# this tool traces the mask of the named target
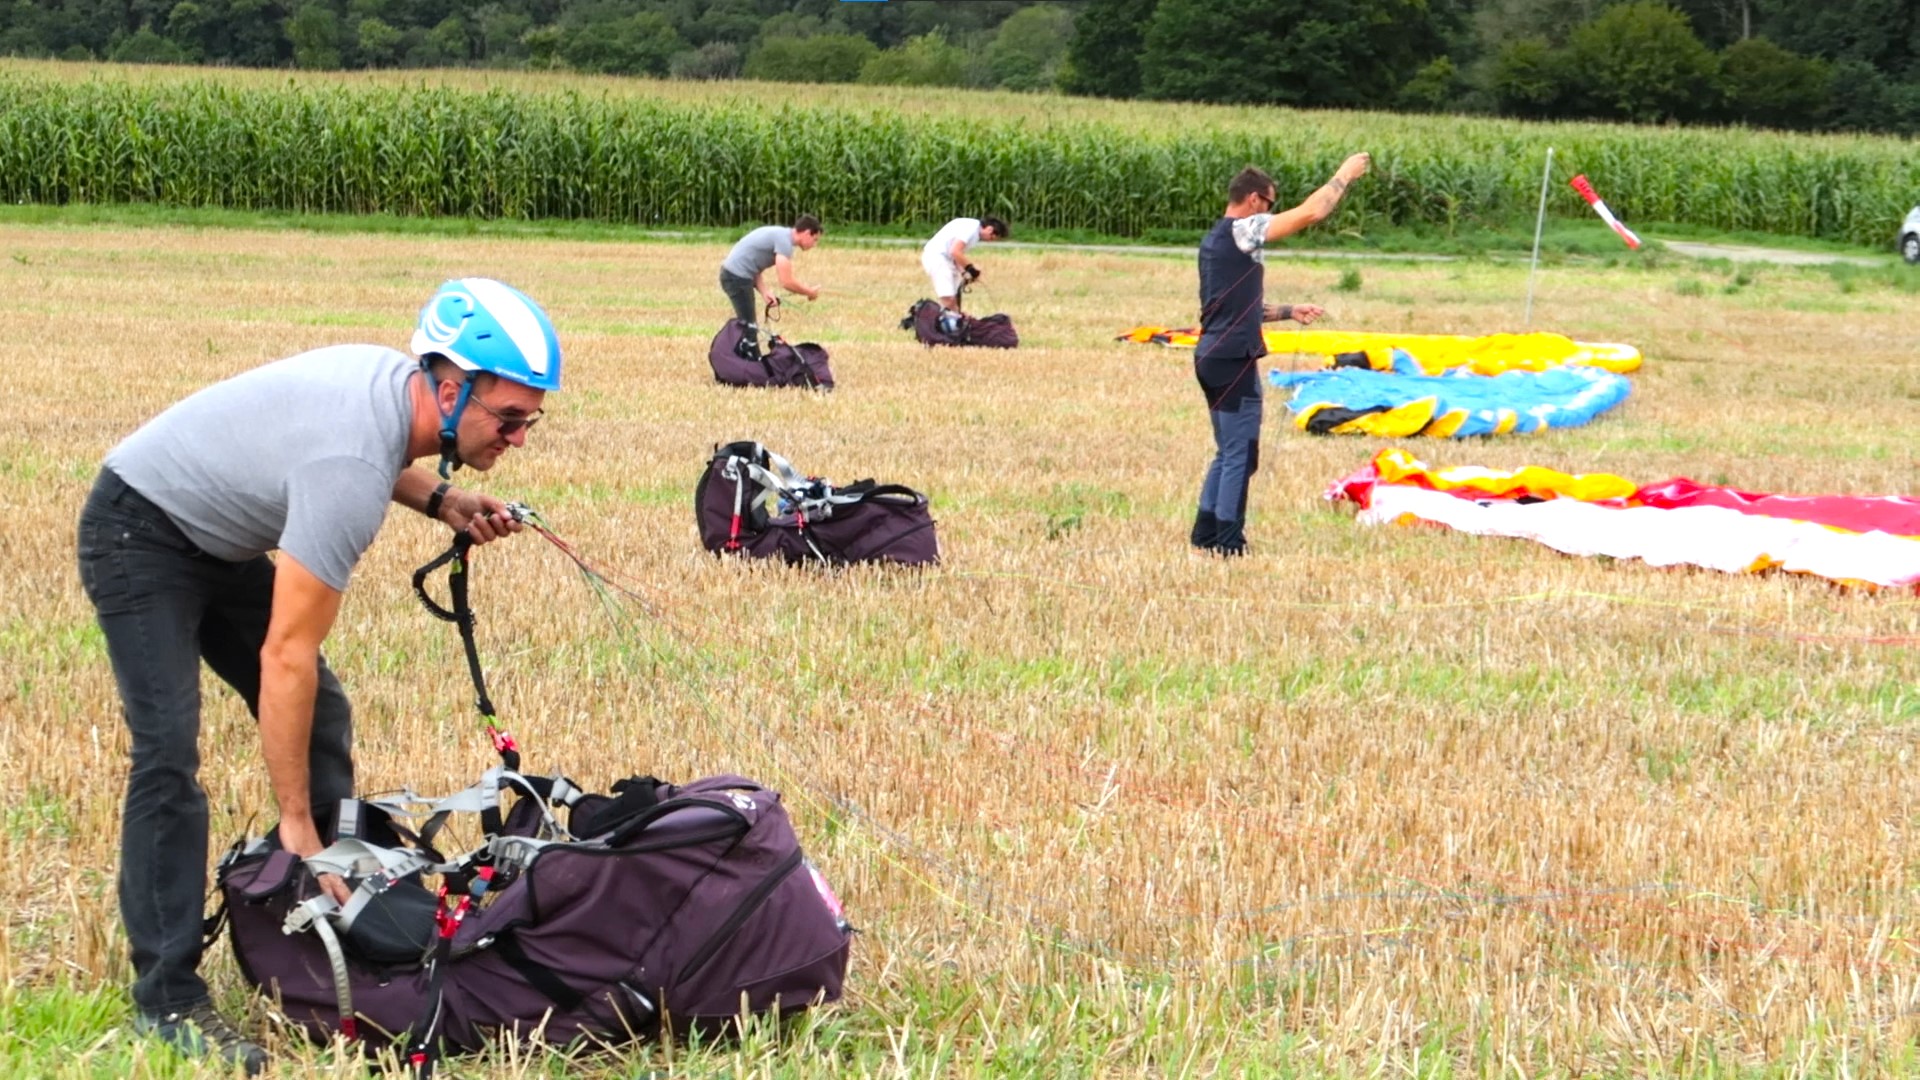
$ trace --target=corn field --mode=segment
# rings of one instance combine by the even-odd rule
[[[778,93],[762,84],[729,84],[731,92],[645,92],[653,83],[608,90],[607,80],[499,79],[488,86],[199,72],[163,79],[95,69],[83,79],[19,63],[0,68],[0,197],[14,203],[150,203],[184,207],[517,219],[579,219],[652,225],[727,226],[816,212],[828,222],[885,226],[933,223],[961,211],[998,213],[1023,226],[1137,236],[1154,229],[1201,229],[1216,214],[1227,178],[1245,164],[1258,163],[1275,175],[1284,199],[1311,192],[1349,151],[1371,150],[1376,172],[1343,204],[1342,224],[1350,229],[1504,221],[1533,211],[1546,146],[1557,150],[1551,214],[1589,214],[1563,179],[1585,171],[1624,218],[1883,245],[1920,190],[1920,162],[1909,140],[1343,113],[1080,102],[1053,108],[1046,99],[944,92],[938,108],[904,107],[899,92]]]

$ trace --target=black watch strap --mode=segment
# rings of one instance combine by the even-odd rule
[[[452,487],[451,483],[443,481],[433,490],[424,507],[424,514],[430,518],[437,519],[446,495]]]

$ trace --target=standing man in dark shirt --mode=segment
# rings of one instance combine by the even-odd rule
[[[1368,153],[1349,156],[1330,180],[1295,208],[1275,213],[1275,184],[1265,172],[1249,165],[1229,183],[1226,211],[1202,240],[1198,256],[1202,330],[1195,357],[1195,374],[1207,401],[1217,451],[1204,480],[1190,543],[1198,550],[1224,555],[1243,555],[1246,543],[1244,530],[1248,485],[1257,469],[1263,402],[1257,361],[1266,354],[1262,322],[1291,319],[1308,325],[1324,312],[1315,305],[1266,304],[1264,296],[1264,250],[1266,243],[1287,237],[1330,216],[1350,185],[1369,169]]]

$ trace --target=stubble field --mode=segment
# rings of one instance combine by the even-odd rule
[[[1128,325],[1189,322],[1196,306],[1191,258],[987,249],[980,308],[1012,312],[1025,340],[1015,353],[926,352],[895,324],[925,288],[912,249],[824,244],[798,265],[828,296],[792,305],[780,331],[831,348],[839,392],[735,391],[712,384],[703,353],[727,309],[713,280],[721,246],[0,225],[0,384],[10,421],[0,428],[0,768],[9,779],[0,847],[1,1061],[16,1075],[193,1075],[128,1038],[113,878],[126,741],[104,652],[74,570],[73,520],[104,451],[149,416],[207,382],[309,347],[355,340],[403,346],[421,299],[452,275],[498,275],[543,301],[558,323],[570,366],[549,418],[483,485],[536,506],[561,535],[638,584],[631,624],[613,622],[560,556],[530,534],[481,554],[474,592],[495,699],[536,771],[561,770],[594,788],[631,773],[752,775],[785,792],[804,840],[860,927],[846,1001],[779,1041],[565,1060],[521,1053],[455,1064],[464,1075],[1058,1076],[1063,1075],[1850,1075],[1913,1069],[1920,962],[1912,936],[1919,607],[1911,594],[1846,592],[1815,580],[1650,570],[1440,532],[1361,529],[1319,493],[1385,443],[1303,436],[1272,399],[1245,561],[1195,558],[1183,542],[1211,441],[1186,354],[1110,341]],[[1649,357],[1627,405],[1586,429],[1487,442],[1410,444],[1426,461],[1616,472],[1644,482],[1678,474],[1765,491],[1883,493],[1914,490],[1911,417],[1920,389],[1909,293],[1885,275],[1717,268],[1657,260],[1543,270],[1535,324],[1589,340],[1628,340]],[[488,765],[453,631],[414,604],[405,575],[445,545],[435,526],[397,509],[357,575],[327,654],[353,696],[363,786],[454,790]],[[716,561],[697,547],[690,496],[711,446],[755,437],[812,473],[908,483],[932,495],[946,562],[931,572],[814,572]],[[1272,262],[1269,296],[1327,305],[1332,327],[1482,333],[1517,325],[1526,269],[1483,263],[1368,263],[1355,290],[1334,288],[1348,264]],[[245,708],[209,680],[202,742],[215,845],[268,824],[271,803]],[[221,947],[207,963],[218,993],[256,1031],[272,1030]],[[287,1075],[356,1075],[354,1061],[282,1042]]]

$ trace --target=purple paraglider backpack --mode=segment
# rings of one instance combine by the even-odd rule
[[[754,441],[737,441],[716,448],[695,488],[695,511],[702,544],[710,552],[756,558],[780,557],[792,564],[812,562],[829,565],[880,562],[919,567],[938,562],[940,554],[928,497],[902,484],[880,484],[870,479],[839,487],[822,478],[803,476],[784,458]]]
[[[739,319],[729,319],[710,343],[709,360],[717,383],[738,386],[795,386],[832,391],[835,384],[827,350],[821,345],[810,342],[791,344],[778,335],[772,336],[764,350],[754,349],[743,324]]]
[[[411,794],[343,801],[324,828],[331,845],[303,861],[266,838],[234,845],[217,869],[221,909],[207,923],[209,944],[225,926],[243,976],[309,1035],[402,1044],[415,1077],[427,1077],[443,1050],[471,1051],[493,1038],[615,1045],[670,1031],[715,1030],[757,1014],[785,1015],[841,997],[852,930],[834,893],[804,854],[778,793],[740,776],[722,775],[677,786],[642,776],[615,783],[611,794],[590,794],[563,776],[524,775],[517,742],[498,726],[480,666],[467,594],[471,537],[461,534],[448,552],[414,573],[414,589],[431,614],[458,623],[481,713],[501,762],[467,790],[433,801]],[[480,845],[445,854],[448,822],[469,813],[478,819]],[[451,610],[427,595],[425,576],[450,564]],[[315,874],[338,874],[352,890],[344,905],[319,887]]]
[[[348,802],[332,846],[305,862],[261,839],[231,852],[217,873],[231,945],[247,982],[278,1000],[280,1012],[318,1039],[338,1032],[372,1041],[414,1044],[431,1024],[433,1052],[474,1050],[493,1037],[618,1044],[672,1030],[718,1027],[752,1013],[790,1013],[840,998],[852,933],[836,897],[803,853],[777,792],[740,777],[720,776],[678,786],[642,779],[623,781],[616,796],[586,794],[563,778],[527,777],[496,767],[477,786],[443,801],[414,806],[429,822],[418,833],[399,825],[394,801]],[[433,848],[446,815],[467,811],[494,816],[509,798],[513,804],[482,847],[447,860]],[[343,873],[355,891],[344,909],[317,888],[314,868]],[[444,960],[433,956],[442,935],[447,938]]]
[[[1000,313],[977,318],[962,312],[946,312],[936,300],[922,299],[914,304],[900,325],[902,329],[912,329],[920,343],[931,347],[935,345],[1016,348],[1019,342],[1018,334],[1009,316]]]

